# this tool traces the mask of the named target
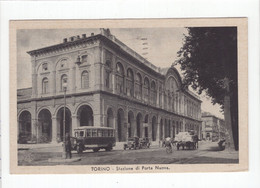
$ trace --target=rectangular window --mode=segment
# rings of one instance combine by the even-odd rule
[[[102,130],[98,129],[100,130],[97,130],[97,135],[98,137],[102,137]]]
[[[89,88],[89,73],[86,71],[85,70],[82,74],[81,79],[81,85],[82,83],[81,87],[84,89]]]
[[[104,130],[104,137],[108,137],[108,130]]]
[[[84,131],[80,131],[80,137],[84,137]]]
[[[86,132],[87,137],[91,137],[92,136],[92,132],[91,129],[87,129]]]
[[[82,58],[82,62],[84,62],[82,63],[87,62],[87,55],[83,55]]]
[[[94,129],[92,131],[92,137],[97,137],[97,131],[98,130]]]

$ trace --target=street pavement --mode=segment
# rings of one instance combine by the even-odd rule
[[[199,164],[238,163],[238,152],[225,150],[223,151],[219,151],[217,142],[201,141],[199,144],[199,148],[195,150],[178,150],[174,147],[173,153],[167,154],[165,148],[157,146],[155,142],[151,147],[147,149],[128,150],[123,150],[123,143],[117,143],[117,145],[113,150],[108,152],[104,150],[100,150],[99,152],[94,152],[91,150],[85,151],[81,154],[77,154],[74,150],[72,153],[72,158],[81,158],[81,160],[69,163],[66,163],[66,165],[84,165],[127,164]],[[19,147],[18,154],[18,165],[40,166],[57,165],[61,165],[65,163],[59,162],[50,162],[50,159],[61,158],[62,148],[61,144],[56,145],[52,145],[51,147],[47,145],[28,147]]]

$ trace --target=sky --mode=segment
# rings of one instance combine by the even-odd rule
[[[113,35],[128,46],[141,55],[157,67],[170,67],[177,58],[177,54],[183,43],[184,36],[188,31],[184,28],[112,28],[110,30],[112,35]],[[61,43],[63,42],[63,38],[67,38],[78,35],[85,34],[89,37],[91,33],[99,34],[101,29],[97,28],[89,29],[83,28],[85,29],[42,29],[20,30],[17,31],[17,80],[17,89],[31,87],[32,80],[31,79],[31,60],[29,54],[26,52],[33,50]],[[202,101],[202,111],[209,112],[217,117],[224,118],[222,113],[220,111],[220,105],[211,105],[211,99],[204,94],[199,96]],[[182,77],[182,73],[178,65],[176,67]]]

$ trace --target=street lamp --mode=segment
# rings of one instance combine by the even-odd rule
[[[66,112],[65,114],[66,106],[66,98],[67,82],[67,78],[63,78],[63,84],[62,84],[64,92],[64,110],[63,114],[64,112],[63,117],[63,149],[62,158],[64,158],[65,160],[66,156],[66,152],[65,139],[65,132],[66,134],[65,129],[66,125],[65,127],[66,118],[65,120]]]

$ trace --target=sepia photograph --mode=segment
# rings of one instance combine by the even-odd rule
[[[68,168],[74,172],[79,166],[87,169],[78,173],[114,173],[188,171],[216,171],[247,170],[247,124],[240,124],[242,120],[247,123],[247,90],[239,91],[240,86],[247,86],[247,70],[247,58],[246,53],[240,53],[242,48],[247,50],[247,36],[240,33],[247,34],[247,19],[220,19],[212,25],[202,20],[200,25],[189,24],[193,20],[186,20],[183,25],[179,20],[169,19],[153,20],[89,21],[58,21],[54,28],[55,21],[12,21],[10,26],[11,46],[11,52],[15,59],[11,59],[15,72],[13,72],[16,85],[12,85],[16,93],[16,122],[10,128],[11,153],[13,172],[22,173],[22,169],[33,170],[33,167],[50,167],[50,171],[44,168],[46,173],[55,172],[56,166],[60,170]],[[210,168],[206,165],[221,165]],[[242,102],[241,96],[246,96]],[[199,168],[204,165],[204,170]],[[64,23],[62,28],[60,22]]]

